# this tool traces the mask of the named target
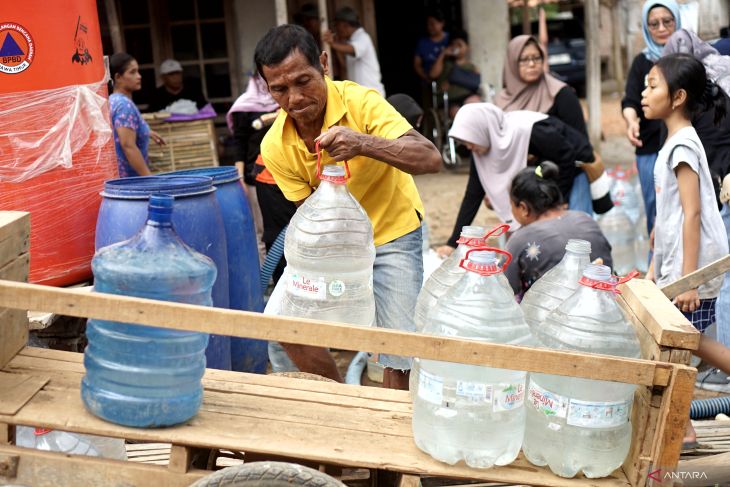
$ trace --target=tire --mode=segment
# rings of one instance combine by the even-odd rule
[[[343,483],[319,471],[296,464],[281,462],[254,462],[226,468],[198,480],[190,487],[290,487],[294,486],[311,487],[347,487]]]

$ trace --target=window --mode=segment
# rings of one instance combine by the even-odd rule
[[[134,56],[140,65],[143,88],[135,94],[135,101],[142,109],[146,108],[158,82],[157,70],[162,61],[169,58],[177,59],[182,65],[185,78],[200,85],[206,98],[212,103],[217,113],[224,114],[230,106],[238,92],[238,71],[235,67],[235,56],[232,19],[232,0],[115,0],[125,51]]]

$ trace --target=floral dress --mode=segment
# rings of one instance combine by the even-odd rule
[[[118,163],[119,177],[133,177],[139,175],[130,165],[120,143],[117,129],[121,127],[130,129],[134,131],[136,135],[136,144],[140,151],[146,163],[148,164],[148,150],[150,135],[150,130],[148,125],[142,117],[140,111],[130,98],[116,92],[109,97],[111,115],[116,152]]]

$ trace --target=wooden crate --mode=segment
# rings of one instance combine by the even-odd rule
[[[108,423],[86,412],[80,398],[79,384],[84,372],[81,354],[24,347],[0,372],[0,423],[8,425],[0,429],[0,482],[38,486],[133,485],[187,486],[208,472],[191,469],[192,448],[216,448],[245,452],[248,458],[284,458],[306,463],[395,471],[403,475],[399,485],[417,485],[418,476],[436,476],[517,484],[567,486],[646,486],[649,473],[661,468],[664,473],[677,467],[696,371],[682,363],[699,343],[699,335],[651,282],[633,281],[624,286],[620,303],[629,311],[640,337],[647,361],[569,352],[550,351],[314,321],[95,293],[87,293],[0,280],[0,306],[16,309],[36,309],[71,315],[228,335],[403,355],[408,354],[432,359],[638,384],[632,416],[634,427],[631,452],[622,468],[605,479],[564,479],[528,463],[522,455],[510,466],[477,471],[462,464],[451,466],[438,462],[416,448],[411,433],[411,404],[408,392],[214,370],[206,370],[204,403],[198,415],[183,425],[161,429],[133,429]],[[26,425],[173,445],[168,467],[57,454],[19,448],[12,445],[14,425]],[[1,326],[0,344],[6,339],[8,326]]]
[[[219,166],[215,131],[212,119],[198,120],[194,121],[166,122],[152,114],[145,114],[144,117],[147,121],[151,129],[159,133],[167,141],[164,147],[151,142],[148,149],[149,165],[152,172],[157,173],[200,167]]]

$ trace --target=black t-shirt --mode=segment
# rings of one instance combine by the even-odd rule
[[[575,129],[588,139],[588,134],[582,108],[578,98],[574,91],[571,87],[566,85],[556,94],[552,107],[547,111],[547,115],[558,119]]]
[[[178,94],[172,94],[167,91],[164,85],[157,88],[151,98],[148,110],[151,112],[161,111],[174,102],[181,99],[187,99],[195,102],[198,110],[208,103],[203,94],[200,85],[196,80],[190,79],[184,79],[183,88]]]
[[[645,79],[654,64],[643,53],[639,53],[635,58],[631,66],[626,83],[625,95],[622,101],[622,109],[629,107],[634,109],[640,118],[640,138],[643,144],[642,147],[636,147],[635,152],[639,155],[652,154],[658,152],[661,146],[660,139],[660,133],[663,122],[659,120],[647,120],[644,115],[641,105],[641,94],[645,87]]]

